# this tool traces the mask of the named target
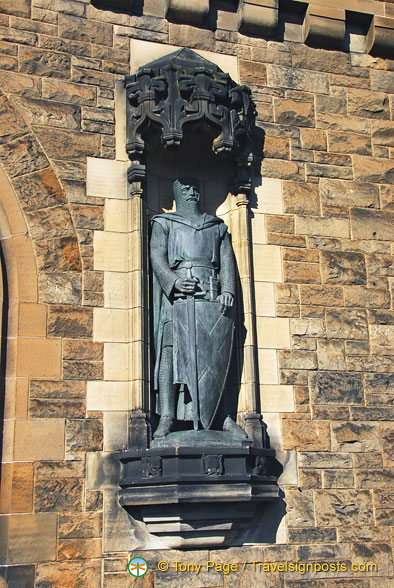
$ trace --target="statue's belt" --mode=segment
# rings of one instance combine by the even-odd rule
[[[176,269],[182,269],[184,268],[189,269],[193,267],[197,268],[198,267],[217,270],[217,265],[212,262],[207,261],[203,260],[185,260],[181,262],[180,262]]]

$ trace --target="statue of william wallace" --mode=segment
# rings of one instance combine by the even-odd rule
[[[175,419],[192,421],[194,430],[211,428],[224,388],[231,356],[234,330],[233,307],[235,296],[235,267],[233,251],[227,228],[222,219],[201,212],[199,204],[199,182],[193,178],[184,178],[174,181],[174,196],[177,212],[160,214],[153,217],[150,252],[153,275],[155,362],[154,385],[159,394],[160,422],[154,434],[155,439],[166,436],[172,429]],[[244,432],[228,417],[227,430],[232,427],[234,432]]]

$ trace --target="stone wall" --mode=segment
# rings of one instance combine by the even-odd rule
[[[201,16],[176,11],[181,2],[171,2],[173,13],[166,20],[166,2],[145,0],[142,14],[101,10],[82,0],[0,0],[0,160],[2,164],[0,234],[7,270],[9,305],[1,506],[1,575],[9,588],[114,588],[132,586],[227,586],[388,588],[392,581],[394,343],[393,281],[394,153],[393,123],[394,62],[384,58],[386,43],[366,43],[371,25],[389,31],[394,14],[392,2],[362,1],[344,7],[367,16],[363,31],[352,32],[355,52],[307,47],[298,27],[271,41],[268,28],[248,29],[230,2],[195,2]],[[126,570],[129,541],[123,521],[111,517],[115,483],[92,483],[89,472],[110,462],[111,451],[124,448],[128,409],[132,408],[138,350],[133,347],[136,290],[131,223],[132,212],[125,185],[124,114],[120,82],[134,64],[147,62],[153,54],[184,46],[218,55],[252,89],[258,112],[258,125],[265,131],[264,156],[251,207],[261,405],[270,438],[284,466],[282,485],[287,512],[279,529],[276,543],[207,552],[140,552],[153,568],[144,579],[133,580]],[[335,561],[377,563],[379,571],[337,573],[256,573],[248,566],[243,574],[159,572],[154,569],[159,560],[201,563],[209,559],[218,562]],[[345,4],[327,0],[326,16],[314,13],[321,2],[309,5],[309,13],[324,20],[323,33],[311,43],[321,45],[349,31],[349,21],[329,11]],[[124,542],[122,549],[103,538],[103,521]],[[277,12],[277,2],[255,1],[247,4]],[[207,8],[217,8],[215,26],[204,25]]]

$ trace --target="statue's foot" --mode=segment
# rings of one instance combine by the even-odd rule
[[[173,422],[173,418],[169,416],[161,416],[159,424],[153,435],[154,440],[155,439],[164,437],[170,433]]]
[[[244,439],[248,439],[248,436],[246,432],[229,416],[227,416],[224,422],[223,427],[223,431],[229,432],[230,433],[239,438]]]

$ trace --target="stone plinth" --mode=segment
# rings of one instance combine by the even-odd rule
[[[149,532],[165,540],[168,548],[186,548],[224,546],[236,542],[236,537],[249,526],[259,502],[275,500],[280,495],[276,482],[280,468],[273,449],[258,449],[250,446],[251,442],[233,439],[233,446],[229,445],[231,435],[215,431],[201,432],[190,432],[189,446],[168,446],[172,440],[165,438],[149,449],[129,451],[118,454],[123,466],[123,474],[120,481],[120,503],[135,518],[142,520],[147,526]],[[212,444],[203,446],[198,437],[210,438]]]

